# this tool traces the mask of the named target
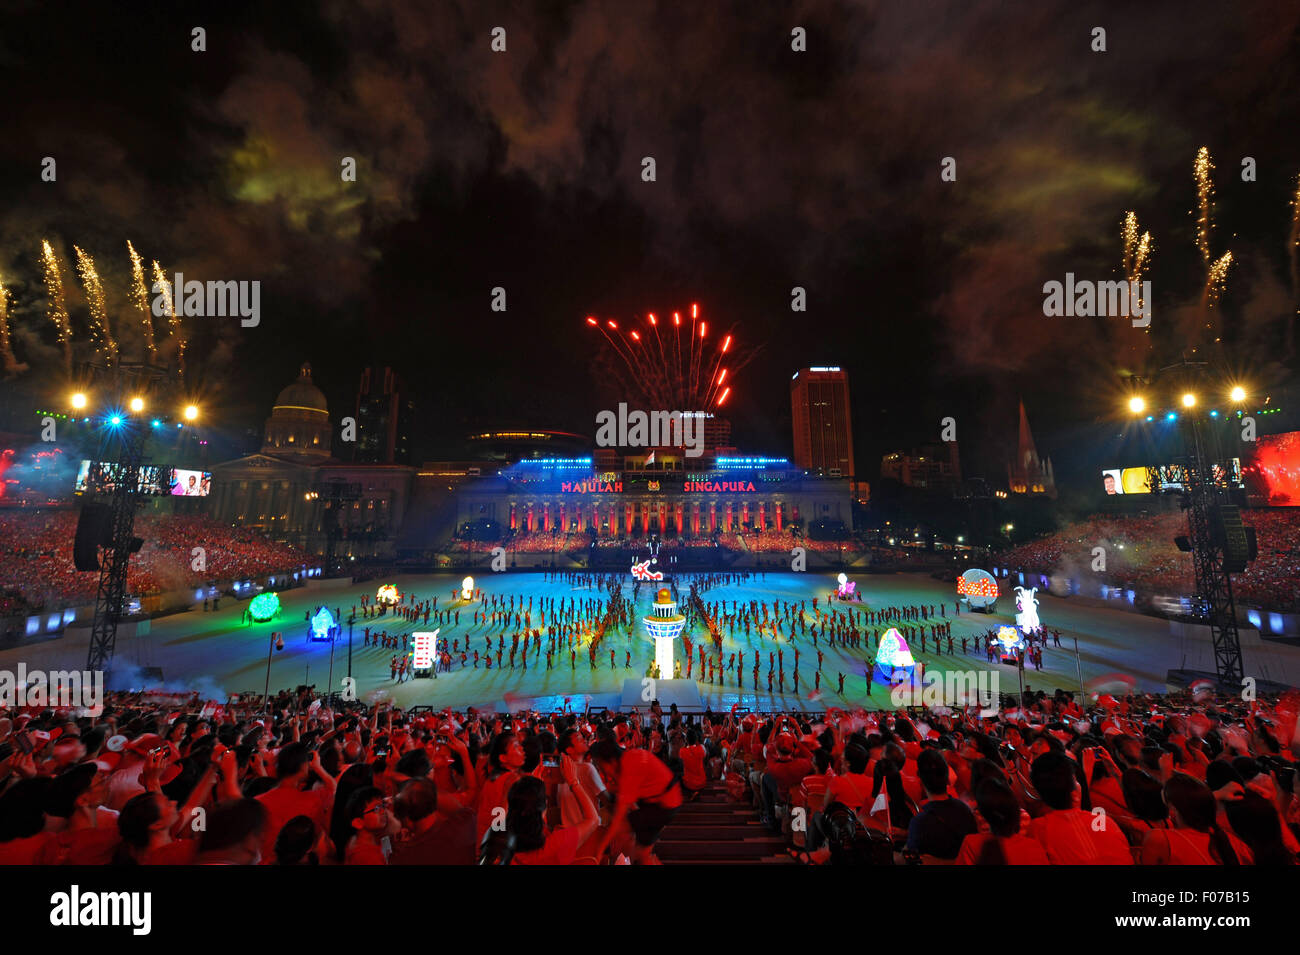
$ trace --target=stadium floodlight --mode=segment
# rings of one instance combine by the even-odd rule
[[[79,410],[84,410],[88,404],[87,396],[81,392],[77,392],[71,395],[70,403],[73,408]]]
[[[196,420],[199,414],[199,410],[197,406],[193,404],[189,404],[184,409],[183,413],[186,420],[191,422]]]
[[[1140,414],[1145,410],[1146,406],[1145,400],[1140,396],[1135,395],[1129,399],[1128,404],[1129,411],[1134,414]]]
[[[1230,398],[1233,402],[1238,403],[1245,401],[1247,395],[1245,389],[1240,385],[1232,387],[1230,394]]]
[[[144,398],[137,396],[130,399],[129,406],[132,412],[139,413],[143,411],[145,406]]]
[[[1182,395],[1181,402],[1184,407],[1191,408],[1195,406],[1197,400],[1195,394],[1189,392]]]

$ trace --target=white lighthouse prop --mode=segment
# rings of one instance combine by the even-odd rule
[[[655,662],[660,679],[670,679],[674,678],[674,642],[683,631],[686,620],[685,616],[679,613],[668,588],[661,588],[657,593],[652,613],[643,618],[643,623],[655,642]]]

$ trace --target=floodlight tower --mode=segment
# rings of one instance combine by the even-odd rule
[[[92,546],[88,565],[78,560],[78,569],[100,571],[87,662],[87,670],[106,670],[115,652],[117,630],[124,608],[129,559],[144,543],[134,535],[134,517],[142,499],[141,471],[146,443],[151,432],[172,421],[172,415],[150,409],[176,407],[177,428],[196,423],[200,409],[180,394],[180,381],[164,367],[146,362],[119,361],[110,365],[88,364],[82,377],[86,383],[71,395],[68,402],[73,411],[88,419],[93,413],[101,438],[99,458],[115,461],[115,468],[107,477],[101,472],[88,475],[87,495],[106,494],[109,500],[96,508],[104,524],[85,528],[88,507],[84,507],[77,534]],[[98,561],[93,555],[95,546],[102,548]]]
[[[1204,602],[1215,653],[1216,673],[1222,686],[1240,689],[1244,671],[1230,574],[1240,572],[1258,555],[1253,529],[1243,525],[1239,507],[1231,501],[1226,479],[1215,476],[1215,462],[1222,462],[1217,436],[1209,422],[1219,414],[1202,399],[1214,389],[1205,374],[1206,363],[1185,361],[1161,369],[1160,375],[1175,371],[1179,386],[1165,417],[1177,419],[1185,451],[1184,491],[1181,507],[1188,512],[1188,534],[1174,540],[1181,551],[1192,553],[1197,594]],[[1248,398],[1245,388],[1234,384],[1225,396],[1231,404],[1240,406]],[[1129,412],[1136,416],[1146,410],[1147,400],[1135,393],[1128,401]]]

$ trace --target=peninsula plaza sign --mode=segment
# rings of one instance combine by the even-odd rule
[[[683,481],[681,490],[685,493],[743,493],[756,492],[756,487],[753,481]],[[560,493],[590,494],[605,493],[620,494],[624,491],[623,481],[606,481],[589,480],[577,482],[565,481],[560,484]],[[648,491],[659,491],[658,482],[651,482]]]

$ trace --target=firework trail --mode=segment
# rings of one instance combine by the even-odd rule
[[[12,350],[8,317],[8,297],[4,286],[0,282],[0,358],[6,377],[11,377],[27,370],[28,366],[24,363],[18,362]]]
[[[148,361],[152,363],[156,356],[156,348],[153,331],[152,317],[142,260],[129,239],[127,245],[132,264],[132,277],[131,302],[140,314],[140,322]]]
[[[57,257],[48,240],[42,240],[42,257],[47,298],[47,314],[56,327],[63,353],[65,374],[70,376],[72,363],[71,346],[72,334],[65,299],[64,289]]]
[[[1210,235],[1213,227],[1212,219],[1213,207],[1213,185],[1211,177],[1214,168],[1207,147],[1201,147],[1198,151],[1194,164],[1194,177],[1196,182],[1198,210],[1196,232],[1196,243],[1208,273],[1211,266]]]
[[[1207,307],[1216,304],[1226,284],[1226,278],[1228,269],[1232,263],[1232,253],[1228,251],[1211,265],[1207,277],[1204,298]]]
[[[155,285],[164,298],[164,303],[171,337],[176,338],[178,349],[178,370],[180,375],[184,377],[186,340],[180,319],[177,314],[172,287],[159,263],[154,259],[152,266]]]
[[[1152,244],[1152,240],[1149,231],[1144,233],[1139,237],[1138,231],[1139,227],[1136,212],[1130,211],[1126,213],[1122,230],[1123,244],[1123,271],[1131,289],[1141,289],[1142,274],[1148,267]],[[1138,311],[1143,308],[1144,302],[1139,297],[1137,306]]]
[[[1209,311],[1219,300],[1226,285],[1227,272],[1232,260],[1231,252],[1226,252],[1215,261],[1212,257],[1210,242],[1213,227],[1213,185],[1211,177],[1214,167],[1206,146],[1198,150],[1194,166],[1194,176],[1197,187],[1198,214],[1197,219],[1196,242],[1206,268],[1206,275],[1202,298],[1202,311],[1206,317],[1205,328],[1213,330],[1213,324],[1209,319]]]
[[[113,338],[106,308],[105,294],[92,257],[79,247],[74,244],[74,251],[77,261],[77,270],[82,282],[91,316],[94,335],[98,340],[97,348],[106,358],[110,365],[116,362],[118,350],[117,344]]]
[[[666,328],[661,332],[661,323],[653,312],[646,316],[647,330],[643,333],[630,329],[624,333],[614,321],[601,322],[591,316],[586,319],[587,324],[599,330],[613,353],[619,357],[632,377],[632,382],[650,409],[693,411],[710,410],[725,403],[732,389],[726,376],[751,361],[753,353],[742,355],[732,351],[736,340],[732,331],[723,335],[711,356],[708,351],[708,324],[700,318],[698,304],[692,307],[692,322],[688,327],[679,312],[674,312],[671,332]],[[723,360],[732,362],[723,368]]]

